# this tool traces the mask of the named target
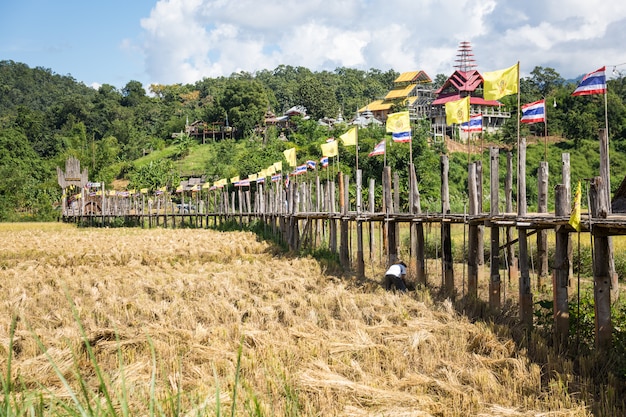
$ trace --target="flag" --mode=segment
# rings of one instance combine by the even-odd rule
[[[570,95],[574,96],[587,95],[602,94],[606,93],[606,85],[605,66],[593,72],[588,74],[583,77],[575,91]]]
[[[570,217],[569,224],[578,232],[582,231],[581,230],[581,182],[579,181],[576,189],[574,201],[574,206]]]
[[[505,96],[517,93],[518,91],[519,77],[519,63],[505,69],[491,72],[485,72],[482,74],[483,82],[483,96],[485,100],[497,100]]]
[[[280,173],[272,175],[271,180],[273,182],[277,182],[281,180],[282,179],[282,175],[283,174]]]
[[[285,158],[290,166],[294,167],[297,165],[296,160],[296,149],[295,147],[283,151]]]
[[[482,114],[478,114],[478,115],[471,116],[468,122],[465,122],[461,124],[461,130],[465,132],[482,132]]]
[[[321,145],[322,155],[326,157],[330,157],[337,156],[338,154],[338,148],[337,141],[333,141]]]
[[[312,169],[315,170],[316,168],[316,162],[312,160],[307,160],[306,163],[307,167]]]
[[[458,100],[445,103],[446,121],[447,126],[456,123],[462,124],[461,123],[469,121],[470,117],[469,118],[470,97],[466,96],[465,98]]]
[[[345,133],[340,136],[340,138],[343,142],[344,146],[353,146],[357,144],[357,128],[353,127]]]
[[[298,175],[303,174],[307,172],[307,164],[302,164],[304,165],[297,166],[293,174],[296,175]]]
[[[276,171],[282,171],[282,161],[278,161],[273,164],[273,168],[274,167]]]
[[[386,131],[394,133],[406,132],[410,132],[410,120],[408,111],[401,111],[403,112],[392,113],[388,115],[386,122]]]
[[[265,177],[257,177],[256,182],[257,184],[264,183],[265,183]]]
[[[253,181],[255,181],[257,178],[258,177],[257,174],[249,174],[248,179],[248,180]]]
[[[240,181],[240,177],[239,176],[235,176],[230,178],[230,182],[234,184],[235,183],[239,182]]]
[[[241,180],[234,184],[237,187],[250,186],[250,180],[248,179],[244,179],[246,180]]]
[[[406,131],[402,132],[392,132],[392,139],[396,142],[410,142],[411,140],[411,132],[409,131]]]
[[[521,123],[532,123],[545,122],[545,113],[546,115],[545,106],[545,100],[540,100],[532,103],[526,104],[521,106],[522,117],[521,118]]]
[[[373,151],[368,154],[368,156],[372,156],[381,155],[385,153],[385,141],[384,139],[376,145]]]
[[[327,156],[325,156],[321,158],[320,161],[322,167],[328,167],[329,163],[329,160]]]
[[[277,171],[274,165],[270,165],[269,167],[265,169],[266,175],[264,176],[269,176],[275,174]]]

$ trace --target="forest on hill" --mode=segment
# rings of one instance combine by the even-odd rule
[[[111,185],[115,180],[126,179],[131,187],[155,189],[165,185],[175,186],[180,177],[203,174],[210,181],[255,173],[283,157],[283,150],[296,146],[299,160],[320,159],[320,145],[329,137],[337,137],[349,129],[347,123],[338,123],[331,128],[318,124],[319,118],[341,116],[348,121],[363,105],[384,96],[392,87],[398,72],[339,68],[334,71],[313,72],[305,68],[282,65],[274,69],[250,73],[235,73],[227,77],[205,78],[193,84],[155,85],[145,86],[131,79],[121,90],[107,83],[94,90],[68,75],[55,74],[51,69],[35,68],[14,61],[0,61],[0,176],[0,221],[51,220],[57,217],[61,190],[57,183],[56,168],[63,167],[68,156],[77,157],[89,171],[89,179]],[[541,138],[529,141],[527,183],[533,185],[538,161],[548,158],[552,179],[560,178],[560,153],[570,152],[572,164],[572,181],[597,175],[599,165],[597,135],[605,120],[604,96],[571,97],[576,83],[566,81],[551,68],[535,67],[529,77],[521,78],[521,104],[545,98],[549,105],[547,109],[549,136],[561,139],[551,144],[546,155]],[[423,121],[413,125],[412,151],[425,210],[438,211],[439,182],[439,154],[448,153],[445,144],[431,141],[429,122]],[[620,73],[608,82],[608,116],[613,190],[618,187],[626,165],[626,83]],[[386,133],[383,128],[373,127],[359,130],[359,168],[363,170],[363,177],[380,179],[383,163],[382,158],[368,158],[367,154]],[[466,191],[467,154],[450,152],[450,183],[453,209],[462,209]],[[187,123],[195,121],[228,125],[232,130],[232,137],[203,141],[184,135],[172,135],[184,131]],[[263,122],[267,110],[279,115],[293,106],[305,106],[309,118],[294,118],[290,128],[282,131],[274,127],[264,129]],[[409,152],[406,144],[395,144],[388,149],[387,162],[401,176],[401,187],[406,187]],[[483,135],[485,143],[515,150],[517,122],[512,117],[496,135]],[[355,148],[340,146],[339,169],[348,175],[354,172]],[[531,138],[543,136],[543,124],[522,125],[522,135]],[[516,95],[500,100],[510,109],[516,109]],[[433,88],[440,85],[448,78],[444,73],[434,76]],[[529,187],[529,205],[536,203],[533,187]]]

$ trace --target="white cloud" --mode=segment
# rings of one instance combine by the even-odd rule
[[[343,66],[365,69],[373,68],[403,71],[422,69],[433,77],[438,73],[449,74],[453,69],[458,43],[465,40],[472,42],[478,69],[484,71],[507,67],[518,61],[522,64],[522,72],[529,72],[536,66],[551,66],[566,78],[596,69],[611,60],[626,62],[623,52],[623,36],[605,36],[610,27],[619,34],[616,24],[626,18],[626,5],[616,0],[607,0],[601,4],[580,0],[533,0],[524,2],[453,0],[442,2],[437,1],[389,0],[382,2],[371,0],[338,0],[330,3],[320,0],[239,0],[160,0],[141,24],[143,29],[141,53],[145,58],[145,70],[154,82],[169,83],[190,83],[205,77],[227,76],[234,72],[273,69],[281,64],[306,67],[314,71],[331,70]]]

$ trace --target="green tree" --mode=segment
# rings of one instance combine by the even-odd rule
[[[268,107],[268,101],[266,93],[262,85],[255,80],[239,78],[231,79],[224,92],[224,95],[220,104],[227,112],[229,123],[236,128],[237,136],[239,138],[251,133],[257,125],[262,124],[264,114]]]

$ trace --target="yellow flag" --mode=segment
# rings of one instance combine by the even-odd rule
[[[581,232],[581,182],[579,181],[576,189],[574,201],[574,206],[570,218],[569,223],[577,232]]]
[[[322,155],[322,156],[326,157],[330,157],[337,156],[338,154],[338,143],[337,141],[333,141],[331,142],[325,143],[321,145]]]
[[[294,167],[297,165],[296,158],[296,149],[295,147],[283,151],[285,158],[290,166]]]
[[[273,168],[274,167],[276,171],[282,171],[282,161],[278,161],[273,164]]]
[[[233,183],[239,182],[240,181],[240,177],[239,176],[235,176],[235,177],[230,178],[230,182]]]
[[[357,128],[353,127],[345,133],[340,136],[340,138],[343,142],[344,146],[353,146],[357,144],[357,139],[358,141],[357,134]],[[329,155],[322,155],[325,156],[331,156]]]
[[[519,63],[505,69],[491,72],[486,72],[482,73],[483,83],[483,96],[485,100],[497,100],[505,96],[517,93],[518,91],[519,77]]]
[[[401,111],[403,112],[392,113],[388,115],[386,122],[386,132],[398,133],[410,131],[410,120],[408,111]]]
[[[255,181],[257,178],[257,174],[251,174],[248,176],[248,180],[253,181]]]
[[[470,101],[470,97],[466,96],[465,98],[458,100],[445,103],[446,121],[446,125],[451,125],[455,123],[460,124],[466,122],[468,122],[470,118],[469,113]]]
[[[147,194],[148,192],[148,188],[141,188],[140,191],[141,194]]]
[[[266,175],[267,176],[268,176],[272,175],[276,173],[276,169],[274,165],[270,165],[269,167],[265,169]]]

